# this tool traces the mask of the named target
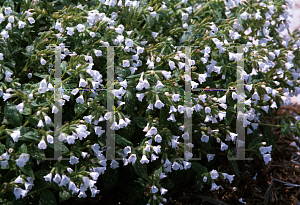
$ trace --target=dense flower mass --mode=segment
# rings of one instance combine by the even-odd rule
[[[197,187],[201,190],[208,183],[212,192],[223,188],[217,184],[219,179],[230,183],[234,181],[235,173],[230,174],[214,169],[208,171],[204,164],[213,164],[221,159],[216,151],[225,152],[228,157],[235,157],[235,148],[245,146],[253,154],[257,154],[266,165],[270,163],[273,142],[269,127],[263,120],[262,116],[272,114],[280,107],[291,104],[289,97],[300,94],[299,79],[299,55],[300,41],[282,34],[290,25],[290,10],[295,1],[258,1],[254,5],[243,1],[209,1],[201,2],[184,0],[152,1],[147,0],[139,1],[106,0],[94,1],[82,5],[76,0],[71,4],[57,1],[46,4],[40,1],[17,3],[11,0],[1,4],[0,21],[0,119],[0,166],[3,172],[11,173],[4,179],[0,179],[1,184],[8,182],[7,191],[1,191],[0,198],[10,203],[21,199],[37,205],[48,199],[55,200],[52,189],[58,190],[61,202],[73,197],[96,197],[100,192],[96,185],[102,180],[104,189],[108,190],[119,184],[118,180],[124,180],[129,185],[124,188],[129,194],[131,204],[162,204],[168,200],[162,197],[172,188],[174,173],[191,169],[196,175]],[[234,128],[237,122],[244,120],[245,132],[250,142],[242,141]],[[242,72],[245,90],[241,92],[236,73],[240,68],[240,61],[246,62]],[[209,88],[226,88],[228,91],[208,91]],[[124,177],[124,173],[119,173],[121,167],[133,176]],[[236,110],[236,101],[244,106],[242,111]],[[137,197],[132,187],[146,196]],[[192,90],[190,98],[186,96],[188,85]],[[236,51],[235,46],[242,46],[243,53]],[[137,178],[132,184],[126,179]],[[260,134],[260,125],[266,131]],[[39,193],[41,198],[30,196]],[[234,172],[238,171],[233,161]],[[50,161],[54,154],[57,159]],[[199,156],[199,160],[191,160]],[[300,134],[293,130],[294,135]]]

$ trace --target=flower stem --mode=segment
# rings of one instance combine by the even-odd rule
[[[7,138],[8,135],[4,135],[6,136],[0,137],[0,140]]]
[[[46,189],[50,187],[52,185],[50,184],[42,188],[32,192],[28,194],[28,196],[32,195],[36,193]]]
[[[195,13],[194,16],[195,16],[201,12],[208,4],[212,2],[212,0],[211,0],[208,2]]]
[[[260,125],[267,126],[280,127],[284,127],[284,125],[275,125],[262,123],[257,123]]]

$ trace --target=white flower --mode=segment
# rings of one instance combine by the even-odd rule
[[[81,95],[77,98],[76,99],[76,103],[78,103],[83,104],[84,102],[83,95]]]
[[[37,125],[37,127],[44,127],[43,121],[41,120],[40,119]]]
[[[136,154],[131,154],[129,158],[128,157],[128,161],[134,164],[136,160],[137,159]]]
[[[26,23],[22,21],[19,21],[18,24],[18,28],[20,29],[25,27]]]
[[[184,21],[188,20],[188,15],[189,17],[188,13],[182,13],[182,18]]]
[[[31,17],[29,17],[28,20],[30,24],[31,24],[35,23],[35,19]]]
[[[249,35],[252,31],[251,27],[248,28],[248,29],[244,31],[245,36],[246,35]]]
[[[46,124],[50,124],[51,122],[51,118],[47,116],[44,116],[44,121],[45,119]]]
[[[130,62],[127,60],[123,60],[123,67],[129,67],[130,66]]]
[[[14,22],[14,16],[9,16],[8,19],[9,22],[12,23]]]
[[[189,159],[192,159],[193,154],[190,152],[185,152],[184,155],[186,159],[187,162]]]
[[[133,41],[130,39],[126,38],[125,43],[126,47],[130,47],[129,48],[133,46]]]
[[[50,173],[45,176],[44,177],[45,181],[47,181],[51,182],[52,178],[52,173]]]
[[[53,144],[53,136],[49,135],[47,135],[47,142],[51,144]]]
[[[24,105],[23,101],[22,103],[18,104],[16,107],[21,114],[23,111]]]
[[[59,183],[61,181],[61,177],[57,172],[55,176],[53,179],[53,180],[55,183]]]
[[[96,34],[93,32],[91,32],[89,33],[92,38],[94,38]]]
[[[266,165],[272,160],[271,155],[272,154],[263,154],[263,157]]]
[[[75,142],[75,137],[76,136],[71,135],[67,136],[67,140],[68,144],[74,144]]]
[[[102,56],[102,51],[100,50],[94,50],[94,52],[97,57]]]
[[[22,180],[21,176],[19,176],[13,181],[16,183],[24,184],[23,179]]]
[[[71,27],[66,27],[67,33],[67,34],[71,36],[75,33],[74,32],[75,29]]]
[[[212,179],[216,179],[220,176],[219,175],[217,171],[213,169],[210,173]]]
[[[8,161],[6,160],[2,161],[0,161],[2,167],[5,169],[8,164]]]
[[[5,39],[9,38],[8,31],[4,30],[1,32],[1,36],[5,38]]]
[[[62,175],[62,178],[60,183],[59,186],[64,186],[68,184],[69,184],[70,180],[70,178],[65,175]]]
[[[154,39],[158,36],[159,33],[155,32],[152,32],[152,35]]]
[[[150,15],[154,18],[155,18],[157,14],[156,14],[155,10],[154,12],[150,12]]]
[[[143,155],[141,160],[140,161],[141,164],[145,164],[144,163],[148,164],[149,162],[149,161],[146,156],[147,155]]]
[[[171,70],[174,70],[176,67],[174,62],[173,61],[169,61],[169,66]]]
[[[221,151],[224,151],[228,149],[228,145],[224,144],[226,143],[221,142]]]
[[[85,26],[82,24],[78,24],[77,27],[78,32],[83,32],[85,30]]]
[[[60,30],[61,30],[61,28],[62,24],[58,22],[56,22],[55,27],[55,29]]]
[[[172,169],[176,171],[176,170],[180,169],[181,164],[180,166],[176,161],[174,163],[173,161],[172,168]]]
[[[162,139],[162,138],[158,133],[155,137],[155,142],[160,143],[161,143]]]
[[[198,80],[200,83],[201,84],[206,81],[207,75],[207,73],[203,74],[199,74]]]
[[[219,185],[218,187],[215,183],[212,183],[212,189],[211,187],[210,191],[218,190],[219,189]]]
[[[208,162],[209,162],[214,159],[215,154],[207,154]]]
[[[168,79],[171,77],[171,72],[170,71],[166,72],[168,71],[163,71],[161,72],[167,80]]]
[[[208,136],[204,134],[203,136],[202,134],[201,141],[207,143],[209,140],[209,136]]]
[[[40,63],[43,65],[47,64],[46,63],[46,59],[45,61],[42,57],[40,60]]]
[[[41,149],[46,149],[47,147],[47,145],[44,140],[41,140],[38,145],[38,148]]]
[[[5,15],[9,15],[13,12],[12,11],[11,7],[5,7],[4,11],[5,13]]]
[[[27,163],[29,159],[29,155],[25,153],[22,153],[19,158],[20,159],[15,160],[17,165],[17,166],[22,167],[24,167],[26,163],[26,161]]]
[[[244,199],[242,198],[240,198],[239,201],[240,202],[244,204],[248,204],[242,200]]]
[[[176,122],[176,120],[174,116],[174,114],[171,114],[169,118],[166,119],[169,121]]]
[[[155,193],[159,190],[158,189],[154,184],[151,188],[151,193]]]
[[[78,88],[74,88],[76,89],[72,90],[71,94],[75,96],[79,91],[79,89]]]
[[[80,78],[79,87],[86,87],[87,83],[88,84],[84,79]]]
[[[99,126],[95,126],[94,128],[95,132],[98,136],[99,137],[104,133],[107,131],[101,129],[103,128]]]
[[[72,165],[77,164],[79,163],[78,159],[80,159],[74,156],[71,156],[69,163]]]
[[[20,130],[14,130],[12,134],[10,135],[14,141],[14,142],[18,142],[18,138],[22,137],[21,136],[21,134]]]
[[[156,101],[154,106],[159,109],[160,109],[165,106],[164,105],[160,100],[159,100]]]
[[[73,172],[73,169],[68,167],[67,170],[70,174]]]
[[[28,191],[29,190],[24,190],[20,188],[15,187],[14,190],[14,194],[17,200],[18,199],[19,199],[22,194],[22,198],[23,198],[27,195]]]

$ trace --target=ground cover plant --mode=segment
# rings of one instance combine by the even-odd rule
[[[232,88],[237,86],[236,75],[237,61],[241,60],[235,46],[244,45],[246,141],[246,157],[257,156],[267,164],[272,160],[271,153],[275,146],[275,139],[264,117],[274,115],[281,106],[290,104],[289,96],[300,93],[299,80],[299,42],[296,32],[289,38],[279,33],[288,28],[290,15],[288,8],[293,7],[293,1],[223,1],[219,0],[201,1],[148,0],[136,1],[111,0],[91,1],[47,1],[7,0],[1,4],[0,17],[0,60],[1,66],[0,81],[0,119],[1,123],[0,132],[0,202],[4,204],[57,204],[72,198],[96,197],[101,192],[115,188],[122,189],[128,196],[127,202],[131,204],[163,204],[168,200],[163,196],[175,186],[187,182],[194,182],[196,191],[207,189],[211,191],[222,189],[217,180],[231,184],[239,171],[236,161],[228,161],[228,165],[233,167],[234,173],[226,173],[219,169],[218,160],[221,152],[230,157],[235,157],[236,144],[243,143],[237,140],[236,121],[242,114],[236,112],[237,93],[233,91],[205,91],[192,93],[192,110],[185,110],[185,80],[191,78],[192,88]],[[54,52],[47,46],[53,44],[62,46],[62,87],[72,90],[61,90],[63,98],[59,100],[62,107],[62,157],[71,160],[46,160],[54,155],[54,116],[57,112],[54,96]],[[107,50],[106,46],[116,46],[114,58],[116,122],[110,127],[105,126],[111,115],[106,111],[106,91],[79,91],[76,87],[107,88]],[[107,128],[115,130],[116,156],[124,161],[106,160],[106,132]],[[292,130],[295,136],[300,136],[299,119],[294,123],[288,117],[282,122],[282,131],[286,136]],[[191,76],[187,76],[185,70],[185,48],[175,48],[183,45],[200,46],[191,51]],[[184,130],[184,113],[192,118],[193,143],[183,143],[187,136]],[[185,147],[192,148],[192,152],[184,152]],[[193,157],[202,158],[197,162]],[[185,160],[175,160],[181,157]]]

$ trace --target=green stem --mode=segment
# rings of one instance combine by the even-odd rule
[[[201,12],[208,4],[212,2],[212,0],[211,0],[208,2],[196,12],[194,16],[195,16]]]
[[[32,195],[36,193],[46,189],[50,187],[52,185],[50,184],[42,188],[32,192],[28,194],[28,196]]]
[[[261,117],[264,118],[290,118],[294,119],[295,117],[290,116],[282,117],[269,117],[265,116],[267,117]]]
[[[0,140],[7,138],[8,135],[4,135],[6,136],[0,137]]]
[[[279,127],[284,127],[284,125],[275,125],[262,123],[257,123],[260,125],[266,126]]]

